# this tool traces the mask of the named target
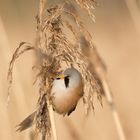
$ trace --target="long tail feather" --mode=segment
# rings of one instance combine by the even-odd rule
[[[16,131],[19,132],[21,132],[27,129],[33,125],[34,123],[35,113],[37,112],[34,112],[26,118],[18,125],[15,127],[18,127]]]

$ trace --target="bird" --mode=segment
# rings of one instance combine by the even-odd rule
[[[59,114],[62,114],[63,116],[67,115],[69,116],[76,108],[78,102],[83,95],[84,93],[84,84],[83,79],[81,74],[76,68],[72,67],[71,67],[69,68],[68,68],[63,72],[57,76],[55,78],[53,82],[51,91],[50,96],[50,98],[52,101],[53,110]],[[26,118],[18,125],[17,125],[18,127],[17,131],[21,132],[22,131],[32,126],[35,117],[36,111],[34,112]]]
[[[54,81],[53,84],[51,92],[52,101],[54,110],[55,111],[60,114],[66,115],[67,113],[68,117],[76,108],[77,104],[79,100],[83,95],[83,88],[84,86],[82,76],[80,72],[76,69],[73,67],[69,68],[67,68],[63,73],[57,76]]]

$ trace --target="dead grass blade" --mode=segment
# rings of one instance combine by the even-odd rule
[[[10,96],[10,90],[12,83],[13,79],[12,75],[13,75],[12,71],[13,73],[13,69],[15,62],[19,56],[26,52],[27,51],[31,50],[35,50],[35,48],[29,43],[25,42],[21,42],[19,46],[15,51],[10,62],[9,66],[7,80],[8,78],[8,93],[7,102],[7,106],[9,104]]]

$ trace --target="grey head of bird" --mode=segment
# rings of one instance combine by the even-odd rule
[[[82,76],[80,72],[76,69],[72,67],[73,68],[67,68],[63,73],[56,77],[56,79],[54,81],[51,93],[52,97],[52,100],[54,109],[57,113],[65,115],[66,114],[70,115],[75,109],[79,100],[83,95],[83,88],[84,86]]]
[[[80,72],[76,69],[72,67],[73,68],[68,68],[64,71],[65,72],[61,74],[55,79],[58,80],[63,79],[65,84],[66,88],[70,86],[74,86],[73,87],[77,86],[77,85],[82,83],[82,77]]]

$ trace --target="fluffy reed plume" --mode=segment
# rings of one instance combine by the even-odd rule
[[[12,83],[12,74],[15,61],[20,55],[29,50],[34,50],[36,54],[38,60],[38,64],[33,66],[39,70],[36,79],[40,82],[39,87],[39,92],[40,96],[38,100],[37,106],[37,110],[23,121],[24,122],[20,123],[17,130],[22,131],[31,126],[35,123],[35,129],[36,133],[40,132],[42,135],[42,140],[45,140],[47,134],[47,139],[52,139],[52,136],[56,140],[57,138],[55,130],[55,124],[53,118],[53,114],[51,101],[50,94],[53,80],[58,74],[64,70],[69,67],[74,67],[80,71],[83,77],[85,86],[84,89],[83,103],[84,103],[86,114],[88,113],[90,109],[94,109],[93,100],[95,94],[102,105],[102,96],[104,93],[104,91],[101,79],[96,69],[98,62],[104,71],[105,67],[94,46],[92,42],[92,38],[89,32],[85,28],[73,4],[68,1],[65,2],[47,9],[45,8],[46,0],[40,0],[39,13],[37,17],[37,35],[34,46],[25,42],[21,43],[14,53],[11,61],[9,67],[8,75],[9,83],[9,88]],[[75,0],[80,6],[86,10],[89,16],[93,18],[93,14],[90,12],[93,8],[94,0]],[[69,34],[65,33],[66,28],[73,34],[74,41],[69,39]],[[91,49],[95,57],[94,62],[90,59],[91,53],[90,55]]]
[[[94,6],[96,2],[95,0],[74,0],[78,3],[76,4],[79,4],[81,8],[85,9],[92,20],[95,21],[95,17],[92,11],[93,11],[94,7]]]

